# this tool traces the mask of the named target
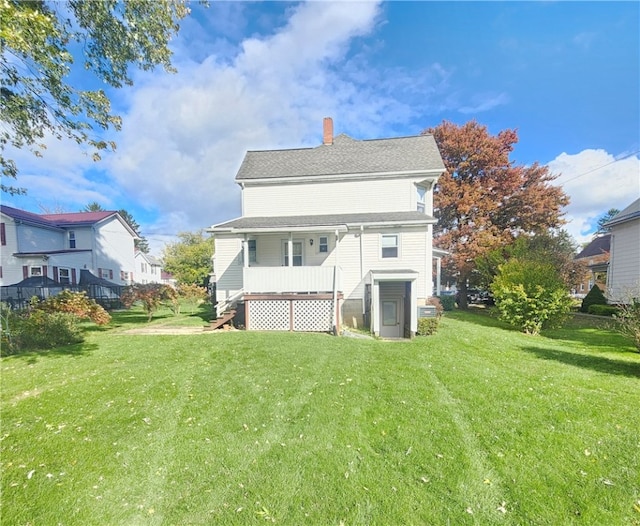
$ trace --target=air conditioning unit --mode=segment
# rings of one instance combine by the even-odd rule
[[[423,306],[418,306],[418,315],[417,313],[418,318],[435,318],[436,316],[436,307],[433,305],[425,305]]]

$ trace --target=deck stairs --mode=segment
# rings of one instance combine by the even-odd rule
[[[219,328],[223,326],[227,323],[233,320],[236,314],[236,309],[231,309],[226,311],[219,316],[214,320],[210,321],[210,326],[204,330],[214,330]]]

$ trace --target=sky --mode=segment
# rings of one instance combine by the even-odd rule
[[[33,212],[79,211],[92,201],[109,210],[126,209],[137,220],[155,255],[180,232],[198,230],[240,216],[240,190],[233,180],[247,150],[307,147],[321,144],[323,117],[333,117],[335,133],[362,139],[415,135],[446,120],[460,124],[474,119],[495,134],[505,129],[517,129],[519,141],[510,157],[515,164],[547,164],[572,202],[565,210],[566,229],[579,244],[591,240],[598,218],[612,208],[622,210],[640,196],[640,2],[582,2],[560,1],[516,2],[355,2],[212,2],[208,8],[195,4],[172,44],[175,73],[133,71],[134,86],[107,90],[113,107],[123,120],[122,130],[104,137],[118,142],[117,150],[96,163],[73,143],[49,138],[43,158],[16,151],[20,174],[16,184],[27,189],[27,196],[2,195],[2,203]],[[91,86],[92,79],[79,76],[76,81]]]

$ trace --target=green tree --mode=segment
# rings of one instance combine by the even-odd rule
[[[179,241],[166,245],[163,254],[164,269],[173,275],[179,284],[193,284],[206,287],[212,268],[212,258],[214,251],[213,237],[205,237],[203,230],[196,232],[183,232],[178,234]]]
[[[559,323],[570,311],[572,301],[568,294],[563,278],[552,263],[527,259],[512,258],[500,267],[491,287],[501,319],[529,334],[538,334],[544,326]]]
[[[484,254],[476,259],[476,267],[479,273],[481,283],[487,287],[494,279],[500,266],[513,257],[520,259],[550,263],[563,281],[567,290],[575,287],[584,273],[585,268],[584,263],[575,261],[574,257],[578,250],[578,246],[568,232],[564,230],[543,232],[534,236],[524,235],[518,236],[511,245],[498,248]]]
[[[610,208],[604,215],[598,219],[597,224],[597,229],[593,236],[603,235],[604,234],[609,233],[610,229],[604,225],[615,217],[620,212],[621,211],[615,208]]]
[[[461,126],[446,121],[424,132],[433,134],[447,169],[434,189],[435,214],[438,221],[434,228],[434,243],[452,254],[444,259],[447,270],[456,276],[458,288],[461,292],[461,308],[466,308],[467,284],[476,273],[476,260],[499,247],[509,245],[520,235],[542,233],[562,225],[562,207],[568,204],[568,199],[561,188],[551,184],[555,178],[548,168],[535,163],[525,166],[516,164],[508,158],[518,140],[516,130],[503,130],[493,137],[486,128],[473,120]]]
[[[172,72],[169,42],[179,29],[178,22],[190,12],[184,0],[123,1],[109,0],[98,1],[82,0],[47,2],[40,0],[3,0],[0,4],[0,81],[0,119],[4,123],[0,132],[0,144],[4,153],[5,146],[10,145],[17,149],[28,149],[39,156],[45,147],[44,138],[49,134],[59,139],[66,137],[89,147],[95,160],[100,159],[100,151],[115,148],[115,142],[102,140],[99,133],[111,129],[120,130],[122,120],[111,111],[109,98],[102,89],[82,90],[72,84],[69,77],[74,65],[74,51],[83,58],[82,69],[93,74],[99,82],[115,88],[133,84],[129,74],[132,66],[148,71],[159,65]],[[1,176],[15,179],[18,173],[16,162],[3,154],[0,158]],[[13,194],[25,191],[2,182],[1,190]]]

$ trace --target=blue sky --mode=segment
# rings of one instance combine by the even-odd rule
[[[360,139],[413,135],[446,119],[460,124],[475,119],[495,134],[506,128],[517,128],[520,140],[511,158],[517,163],[547,163],[573,201],[566,210],[567,230],[580,242],[588,240],[598,217],[611,208],[623,209],[640,195],[640,3],[634,2],[355,2],[262,3],[213,1],[208,9],[196,5],[172,45],[178,74],[134,72],[135,86],[109,92],[114,107],[123,118],[123,131],[112,136],[119,148],[95,164],[74,144],[50,139],[42,160],[18,151],[21,173],[18,183],[28,189],[27,197],[2,196],[3,203],[35,212],[60,210],[76,211],[95,200],[108,209],[126,208],[137,219],[155,254],[179,231],[193,231],[240,215],[240,192],[233,180],[246,150],[319,145],[324,116],[333,116],[335,131]]]

